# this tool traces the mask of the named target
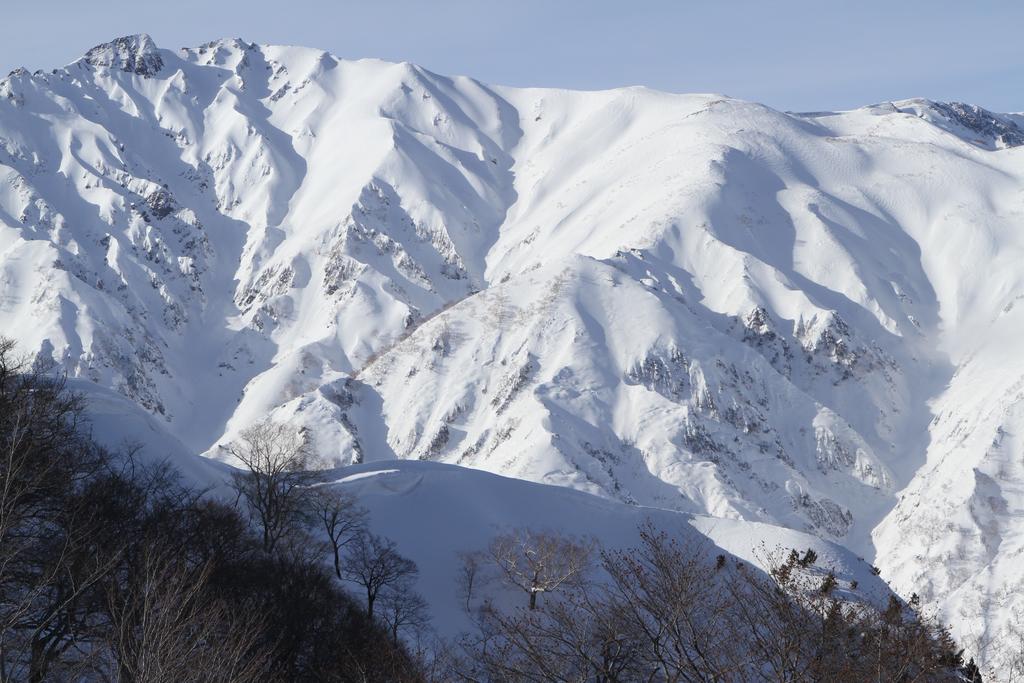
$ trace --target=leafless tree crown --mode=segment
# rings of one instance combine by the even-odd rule
[[[301,430],[286,424],[264,421],[242,431],[238,440],[227,448],[230,455],[245,468],[234,476],[233,483],[240,499],[244,500],[253,519],[260,529],[265,550],[272,552],[281,541],[300,527],[305,510],[305,498],[309,492],[309,488],[316,480],[316,474],[310,471],[310,453]]]
[[[489,557],[509,583],[528,594],[530,610],[536,609],[538,594],[553,592],[564,584],[578,579],[589,567],[592,556],[592,545],[566,538],[550,532],[540,532],[523,529],[495,537],[489,547]]]

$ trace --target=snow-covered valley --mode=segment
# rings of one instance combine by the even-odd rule
[[[878,567],[893,587],[941,609],[969,650],[996,662],[1007,628],[1024,627],[1024,407],[1024,304],[1024,116],[916,99],[847,111],[792,114],[718,95],[674,95],[638,88],[593,92],[504,88],[375,60],[344,61],[322,51],[224,40],[181,51],[159,49],[144,35],[100,45],[66,68],[32,74],[19,69],[0,82],[0,331],[37,359],[95,388],[102,423],[117,431],[120,396],[134,404],[128,438],[147,430],[196,473],[218,469],[188,452],[219,459],[242,428],[268,417],[305,426],[324,469],[359,463],[370,471],[395,458],[432,461],[586,491],[614,502],[789,528],[835,542]],[[496,481],[423,464],[429,495],[451,497]]]

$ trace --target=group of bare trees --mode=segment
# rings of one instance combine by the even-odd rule
[[[65,391],[60,382],[47,380],[27,371],[27,363],[15,357],[13,343],[0,339],[0,565],[0,679],[40,680],[66,650],[70,649],[100,591],[99,585],[116,560],[108,554],[98,554],[100,518],[102,512],[93,508],[94,492],[103,486],[105,460],[101,451],[79,436],[81,400]]]
[[[300,681],[423,681],[418,664],[395,635],[410,619],[401,609],[396,628],[371,619],[362,605],[343,591],[323,552],[313,553],[297,534],[318,527],[301,521],[308,497],[307,473],[287,456],[303,449],[281,428],[262,426],[274,438],[251,441],[254,470],[268,475],[238,480],[240,502],[233,506],[182,485],[170,468],[143,465],[133,452],[110,453],[91,439],[81,401],[60,379],[39,373],[16,355],[12,343],[0,339],[0,679],[4,681],[117,681],[126,683]],[[308,507],[337,548],[336,568],[345,573],[345,548],[356,545],[353,538],[372,539],[361,522],[363,514],[350,499],[335,496]],[[393,581],[375,587],[382,605]]]
[[[400,554],[392,541],[371,532],[367,525],[368,513],[350,494],[321,482],[319,473],[313,469],[306,441],[301,431],[290,425],[265,421],[246,428],[227,450],[242,467],[233,475],[233,486],[237,495],[236,503],[249,517],[253,527],[260,532],[265,552],[284,550],[316,559],[326,554],[332,562],[336,578],[353,585],[365,598],[365,613],[371,622],[376,619],[385,627],[395,647],[400,644],[400,631],[425,629],[429,621],[427,603],[414,589],[418,569],[414,563]]]
[[[850,681],[961,681],[969,670],[945,628],[894,597],[882,606],[860,598],[826,569],[815,566],[813,552],[768,557],[769,573],[710,554],[710,547],[689,548],[650,527],[644,527],[638,547],[626,550],[595,552],[591,543],[523,530],[497,537],[485,551],[467,557],[460,581],[466,606],[471,606],[481,634],[464,639],[465,656],[453,667],[460,679],[476,681],[681,682],[702,681]],[[500,592],[506,588],[529,596],[518,606],[501,605]]]
[[[222,601],[211,601],[209,592],[211,564],[193,565],[166,549],[148,548],[139,559],[139,566],[121,580],[108,582],[105,596],[110,623],[100,668],[115,674],[117,680],[168,683],[180,681],[207,681],[214,683],[261,680],[272,674],[270,653],[260,648],[261,625],[258,617],[247,611],[235,611]]]

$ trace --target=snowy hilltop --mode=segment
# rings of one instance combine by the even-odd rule
[[[223,40],[180,51],[160,49],[145,35],[96,46],[77,62],[49,72],[16,70],[0,82],[0,334],[12,337],[40,364],[97,386],[109,408],[118,393],[145,411],[146,430],[163,430],[178,450],[220,459],[239,431],[267,417],[304,426],[323,468],[399,458],[436,461],[584,491],[613,501],[787,527],[839,543],[878,567],[893,587],[942,610],[970,651],[996,662],[1007,629],[1024,628],[1024,580],[1017,557],[1024,551],[1024,361],[1016,341],[1024,332],[1024,115],[995,113],[967,104],[905,99],[845,112],[788,113],[719,95],[674,95],[638,88],[592,92],[498,87],[377,60],[346,61],[319,50]]]

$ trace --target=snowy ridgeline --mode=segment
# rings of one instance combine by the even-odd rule
[[[97,415],[159,449],[172,449],[200,479],[218,466],[185,454],[199,451],[218,459],[241,429],[267,416],[304,426],[324,467],[401,458],[449,463],[581,490],[611,500],[741,521],[779,525],[839,542],[878,566],[896,589],[941,607],[976,654],[1024,611],[1023,579],[1015,565],[1024,537],[1016,512],[1024,502],[1020,401],[1024,363],[1013,342],[1024,331],[1020,225],[1024,210],[1021,118],[961,104],[908,100],[848,111],[793,115],[716,95],[669,95],[638,88],[593,92],[501,88],[374,60],[344,61],[321,51],[224,40],[175,53],[141,36],[119,39],[52,73],[16,71],[0,82],[0,330],[39,360],[99,388]],[[123,427],[118,394],[140,406],[134,428]]]

